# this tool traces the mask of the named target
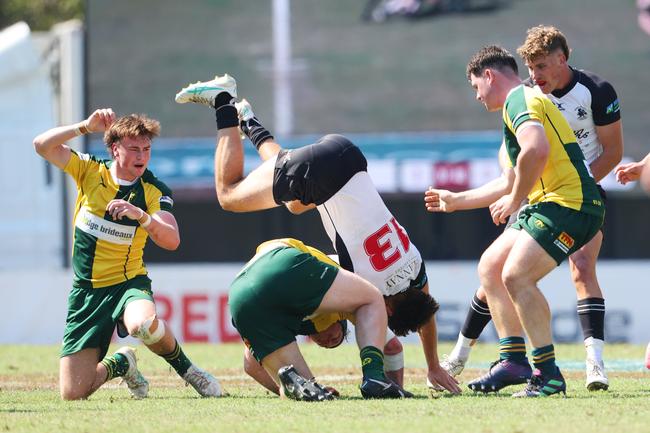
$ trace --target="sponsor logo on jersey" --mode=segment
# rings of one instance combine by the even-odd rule
[[[168,196],[161,196],[159,200],[160,205],[161,204],[165,203],[169,205],[171,207],[173,207],[174,202],[172,198]]]
[[[554,242],[555,245],[565,253],[569,253],[567,252],[572,248],[575,243],[575,240],[569,235],[565,232],[561,232]]]
[[[565,111],[564,104],[564,103],[553,101],[556,106],[557,107],[559,111]]]
[[[93,214],[86,209],[82,209],[76,217],[75,226],[82,231],[99,239],[113,243],[123,245],[131,245],[135,234],[136,226],[128,226],[105,220],[98,216]]]
[[[103,176],[100,175],[99,185],[105,188],[106,188],[106,186],[104,182]]]
[[[421,262],[418,258],[414,258],[403,266],[395,270],[384,282],[384,290],[381,290],[385,296],[393,295],[402,291],[408,288],[412,280],[415,280],[420,270]]]
[[[589,131],[583,128],[584,129],[574,130],[574,133],[577,139],[581,141],[585,139],[590,135]]]
[[[583,120],[588,117],[588,113],[585,108],[581,106],[578,106],[575,108],[576,114],[579,120]]]
[[[607,106],[606,110],[606,114],[610,114],[616,112],[618,112],[620,109],[619,102],[617,98],[616,100],[611,103],[611,104]]]

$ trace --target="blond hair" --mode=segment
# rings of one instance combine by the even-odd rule
[[[568,61],[570,52],[566,38],[562,32],[555,27],[539,25],[535,27],[528,29],[526,39],[522,45],[517,49],[517,53],[521,56],[524,61],[529,62],[539,57],[548,55],[560,48]]]
[[[140,137],[144,137],[150,140],[160,134],[160,125],[159,121],[150,118],[142,114],[130,114],[116,120],[105,132],[104,137],[104,141],[109,150],[113,144],[127,137],[133,138]]]

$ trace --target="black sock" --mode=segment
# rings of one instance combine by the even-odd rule
[[[175,346],[174,350],[170,353],[161,355],[174,370],[182,377],[187,371],[192,364],[191,362],[184,353],[180,345],[175,340]]]
[[[216,96],[214,106],[215,106],[216,114],[217,130],[237,126],[239,125],[239,121],[236,107],[233,105],[234,99],[228,92],[223,92]]]
[[[488,304],[479,299],[475,294],[473,298],[467,314],[465,322],[461,330],[461,333],[464,337],[472,339],[478,339],[484,329],[491,320],[491,316]]]
[[[255,116],[247,121],[243,121],[239,124],[242,131],[248,137],[255,147],[257,149],[259,149],[260,145],[265,141],[269,139],[274,139],[273,135],[262,125]]]
[[[603,298],[585,298],[577,301],[577,311],[583,332],[584,339],[591,337],[597,339],[604,340],[604,327],[605,303]]]

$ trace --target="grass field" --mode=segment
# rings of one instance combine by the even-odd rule
[[[138,350],[140,368],[151,383],[149,398],[141,401],[131,400],[125,387],[116,380],[105,385],[87,401],[65,402],[60,400],[57,387],[58,346],[0,346],[0,432],[270,432],[527,432],[555,430],[561,432],[650,432],[650,374],[642,368],[643,346],[611,345],[606,348],[611,386],[610,391],[590,393],[583,387],[584,373],[579,366],[583,360],[583,348],[576,345],[561,345],[555,348],[568,381],[567,399],[556,396],[543,399],[514,400],[507,389],[499,395],[482,396],[468,391],[459,396],[440,394],[435,398],[429,397],[424,382],[424,360],[418,346],[406,345],[406,388],[415,393],[417,398],[401,401],[363,401],[358,391],[359,373],[357,350],[353,344],[329,351],[310,345],[303,345],[305,355],[321,382],[337,387],[343,397],[337,401],[318,404],[283,401],[271,395],[245,377],[241,367],[242,345],[186,345],[186,351],[194,361],[218,376],[230,397],[218,399],[201,399],[172,372],[165,363],[143,348]],[[496,353],[493,344],[483,344],[475,349],[468,369],[459,377],[464,383],[482,373]],[[444,344],[441,351],[450,351],[450,345]]]

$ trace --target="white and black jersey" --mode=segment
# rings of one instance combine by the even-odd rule
[[[304,204],[316,203],[324,227],[339,257],[339,263],[345,269],[353,272],[371,282],[386,296],[394,295],[411,287],[421,288],[427,281],[420,253],[410,240],[407,233],[386,207],[367,172],[367,161],[359,149],[345,137],[331,134],[324,137],[314,144],[297,149],[283,150],[278,154],[275,168],[273,192],[277,203],[299,200]]]
[[[547,95],[563,114],[573,130],[586,161],[590,164],[603,153],[602,143],[599,142],[595,127],[607,125],[618,121],[621,117],[618,97],[612,85],[601,77],[591,72],[571,68],[573,74],[572,79],[568,85],[562,89],[558,89]],[[528,84],[532,84],[529,79]]]

